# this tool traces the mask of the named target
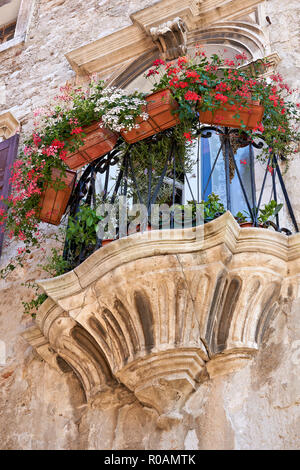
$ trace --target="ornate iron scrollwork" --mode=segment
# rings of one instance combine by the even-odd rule
[[[170,198],[170,206],[176,201],[178,178],[186,184],[192,196],[192,200],[199,203],[200,190],[194,196],[189,179],[184,169],[184,161],[179,175],[175,163],[177,149],[174,141],[171,147],[170,154],[166,155],[166,159],[156,184],[152,187],[152,172],[148,171],[148,190],[145,196],[145,187],[142,193],[136,173],[136,169],[131,156],[133,146],[124,146],[123,141],[118,141],[114,149],[85,168],[77,184],[70,201],[70,215],[75,218],[81,204],[86,204],[96,208],[96,197],[104,203],[113,203],[118,195],[128,196],[128,178],[130,178],[136,194],[137,202],[145,204],[147,208],[149,220],[151,216],[151,208],[158,198],[167,175],[169,184],[172,188],[172,194]],[[298,227],[283,179],[279,164],[276,155],[271,155],[267,161],[261,186],[258,192],[256,187],[255,162],[254,149],[262,149],[265,144],[263,138],[258,135],[254,142],[246,133],[230,128],[204,125],[200,124],[194,137],[198,139],[198,146],[201,139],[211,139],[215,132],[220,136],[220,146],[215,158],[202,195],[206,193],[206,189],[213,176],[219,157],[223,154],[226,191],[226,209],[231,211],[232,203],[232,196],[230,188],[233,177],[236,176],[252,222],[255,227],[259,227],[258,215],[266,188],[266,179],[270,172],[272,180],[272,197],[277,203],[278,199],[278,187],[280,188],[286,205],[287,211],[295,231],[298,232]],[[246,188],[237,163],[237,149],[249,147],[250,195]],[[264,226],[289,235],[292,233],[290,229],[281,227],[278,213],[273,221],[268,221]],[[118,173],[115,178],[115,183],[111,194],[108,193],[108,188],[111,168],[118,166]],[[96,183],[96,174],[104,174],[104,188],[101,195],[97,193]],[[65,257],[67,258],[72,255],[72,247],[66,243],[65,250]],[[171,139],[173,133],[168,129],[163,134]],[[197,174],[197,187],[201,186],[200,176]],[[96,249],[101,246],[102,241],[97,239]],[[174,228],[174,217],[171,217],[171,228]],[[85,253],[80,258],[80,262],[84,260]],[[160,139],[159,134],[151,139]]]

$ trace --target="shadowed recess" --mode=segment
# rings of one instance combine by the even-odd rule
[[[158,51],[158,47],[153,50],[147,52],[143,54],[135,60],[114,80],[113,79],[112,85],[118,87],[124,87],[131,83],[134,79],[138,77],[150,67],[152,66],[153,61],[159,57]]]
[[[67,373],[73,371],[73,368],[69,365],[67,361],[64,360],[61,356],[57,356],[56,361],[58,366],[63,373]]]
[[[79,347],[83,349],[100,368],[102,373],[109,379],[113,380],[112,372],[108,363],[102,351],[97,343],[94,339],[88,332],[78,325],[77,325],[72,329],[71,336],[75,340]]]
[[[121,328],[119,324],[112,313],[109,309],[104,309],[103,314],[107,329],[114,339],[114,341],[118,343],[118,348],[122,357],[124,363],[126,363],[129,356],[129,350],[127,344],[126,339]]]
[[[93,330],[99,334],[102,340],[104,340],[106,345],[107,345],[107,341],[106,340],[107,336],[107,332],[105,331],[100,323],[95,317],[89,319],[89,323]]]
[[[262,340],[266,330],[271,320],[276,309],[276,305],[274,305],[278,298],[280,291],[280,287],[278,284],[274,284],[268,288],[268,291],[264,295],[262,302],[262,310],[257,326],[255,334],[255,341],[259,344]]]
[[[77,379],[81,389],[83,391],[85,404],[88,400],[87,395],[84,384],[84,380],[81,374],[76,366],[72,360],[73,353],[72,352],[69,348],[65,346],[64,349],[64,357],[58,356],[58,357],[68,365],[75,375]],[[59,364],[62,364],[61,360]]]
[[[145,293],[137,290],[134,294],[135,305],[138,312],[139,316],[141,322],[144,335],[146,349],[149,350],[154,346],[153,329],[153,316],[150,303],[148,298]]]
[[[131,320],[130,315],[126,308],[121,301],[122,300],[116,299],[114,305],[115,308],[119,314],[126,327],[128,334],[130,338],[134,353],[136,353],[140,348],[140,346],[136,332]]]
[[[7,4],[11,3],[12,0],[0,0],[0,7],[1,7]]]
[[[223,287],[225,280],[225,275],[227,275],[223,272],[217,279],[212,300],[208,317],[207,326],[205,337],[206,341],[210,348],[211,348],[211,341],[213,328],[216,317],[218,311],[218,307],[220,302],[221,296],[223,292]],[[225,287],[226,289],[226,284]]]
[[[112,354],[110,343],[107,332],[103,327],[97,318],[93,317],[88,320],[88,322],[90,326],[94,332],[94,335],[93,335],[96,339],[97,345],[98,343],[104,354],[106,353],[106,356]]]
[[[186,308],[187,292],[187,288],[184,280],[180,280],[176,287],[176,298],[175,321],[175,345],[180,344],[183,337],[184,320]]]
[[[232,279],[227,290],[225,301],[223,307],[218,324],[216,352],[219,352],[225,349],[228,336],[234,311],[238,300],[241,289],[241,281],[238,279]]]

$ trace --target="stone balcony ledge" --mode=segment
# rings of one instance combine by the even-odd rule
[[[56,278],[38,281],[49,297],[41,307],[34,327],[23,334],[42,358],[61,371],[71,367],[82,382],[87,398],[91,398],[117,381],[129,388],[141,402],[156,409],[162,421],[176,419],[186,399],[205,380],[216,375],[229,373],[248,362],[257,351],[270,322],[280,310],[287,309],[291,301],[297,297],[300,269],[300,234],[289,236],[259,228],[240,228],[231,214],[227,213],[208,224],[194,228],[138,233],[112,243],[100,249],[73,271]]]

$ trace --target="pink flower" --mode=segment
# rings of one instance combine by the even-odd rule
[[[18,236],[19,240],[24,241],[25,241],[27,237],[26,236],[23,231],[20,231],[18,234]]]
[[[83,131],[82,127],[78,127],[71,130],[71,135],[75,134],[79,134],[83,132]]]
[[[36,133],[34,133],[32,137],[33,137],[33,138],[34,143],[37,147],[41,141],[41,140],[40,136]]]
[[[34,117],[38,116],[43,113],[43,109],[41,108],[36,108],[38,109],[34,110]]]
[[[237,60],[247,60],[247,56],[244,51],[242,54],[236,54],[235,57]]]
[[[25,146],[24,149],[24,154],[27,155],[31,155],[33,151],[32,147],[28,146]]]
[[[152,69],[150,69],[146,75],[148,77],[149,77],[153,75],[158,74],[160,73],[156,70]]]
[[[177,61],[178,65],[181,66],[184,64],[188,63],[188,58],[185,56],[181,56],[183,57],[179,57]]]
[[[226,103],[228,101],[228,97],[220,93],[218,93],[215,95],[215,99],[224,102],[222,103]]]
[[[184,132],[183,135],[186,139],[187,140],[190,142],[192,141],[192,137],[190,132]]]
[[[187,100],[196,101],[201,99],[201,97],[196,93],[191,91],[187,91],[184,96],[185,99]]]
[[[160,65],[165,65],[165,61],[164,61],[161,59],[156,59],[153,63],[152,65],[156,67]]]
[[[264,131],[264,127],[262,123],[260,123],[260,124],[252,130],[255,132],[259,131],[263,133]]]

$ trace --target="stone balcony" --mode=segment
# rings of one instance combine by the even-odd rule
[[[100,249],[73,271],[59,277],[38,282],[49,297],[41,307],[34,327],[23,334],[41,357],[62,373],[72,368],[82,383],[88,400],[119,381],[133,392],[140,402],[155,409],[158,413],[161,424],[178,419],[185,400],[206,380],[220,374],[227,374],[248,363],[259,348],[269,324],[278,312],[289,307],[290,301],[297,297],[300,268],[300,235],[287,236],[270,230],[255,228],[240,228],[231,214],[227,213],[212,222],[196,228],[138,233],[110,244]]]

